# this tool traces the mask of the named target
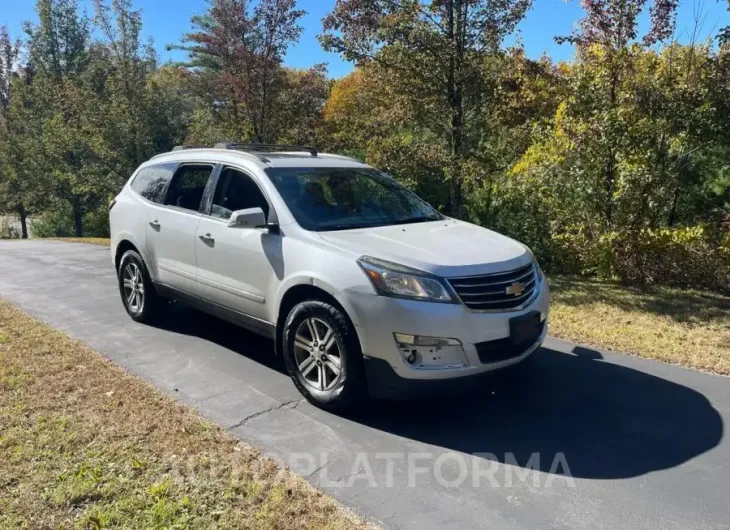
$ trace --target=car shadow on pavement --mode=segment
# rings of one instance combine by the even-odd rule
[[[558,454],[562,454],[574,478],[613,479],[629,478],[677,466],[715,447],[722,439],[724,427],[721,416],[701,393],[683,385],[634,369],[604,361],[599,351],[583,347],[573,347],[571,354],[543,347],[517,369],[497,373],[485,383],[483,390],[466,394],[399,402],[372,400],[356,414],[345,415],[348,419],[364,426],[449,450],[496,459],[501,462],[533,467],[544,472],[552,472]],[[226,348],[286,376],[283,360],[274,355],[272,341],[175,302],[157,327],[173,332],[198,337]],[[564,475],[565,469],[559,466],[556,472]]]
[[[417,441],[468,454],[488,454],[487,458],[524,466],[528,464],[544,472],[566,473],[561,466],[554,468],[557,455],[562,454],[574,478],[617,479],[633,477],[677,466],[715,447],[723,436],[723,419],[705,397],[693,389],[637,370],[603,361],[600,352],[577,346],[570,354],[542,347],[525,365],[488,384],[477,393],[434,400],[394,403],[376,402],[352,419],[367,426]]]
[[[166,310],[163,318],[155,324],[157,328],[179,334],[197,337],[235,352],[271,369],[288,376],[283,360],[274,354],[274,344],[272,340],[247,331],[230,323],[192,308],[182,303],[172,302]]]

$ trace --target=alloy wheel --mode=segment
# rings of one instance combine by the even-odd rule
[[[326,391],[336,387],[342,377],[342,355],[333,327],[319,318],[307,318],[299,326],[295,334],[294,357],[297,369],[304,380],[308,385],[319,391]]]
[[[141,271],[138,265],[134,262],[130,262],[125,266],[123,274],[123,283],[124,297],[128,307],[132,312],[137,313],[141,312],[144,307],[144,285]]]

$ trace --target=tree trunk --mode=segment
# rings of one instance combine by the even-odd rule
[[[605,215],[608,228],[611,229],[613,225],[613,221],[614,213],[613,209],[614,205],[614,196],[616,181],[616,155],[613,148],[609,147],[608,156],[604,163],[604,188],[606,195]],[[610,109],[612,113],[617,108],[617,94],[619,82],[619,74],[616,70],[615,59],[611,60],[611,67],[613,71],[611,75],[611,84],[609,88],[609,99]]]
[[[75,236],[78,237],[83,237],[82,214],[81,208],[78,202],[74,202],[73,207],[74,224]]]
[[[27,216],[27,212],[23,205],[20,205],[18,209],[18,215],[20,220],[21,228],[21,235],[22,239],[28,239]]]
[[[463,215],[463,188],[462,184],[463,178],[461,160],[461,131],[460,118],[455,115],[452,121],[451,156],[452,170],[450,184],[450,191],[451,213],[453,217],[461,219]]]
[[[674,227],[676,222],[677,214],[678,203],[680,195],[681,189],[679,183],[676,187],[673,195],[672,204],[668,217],[667,223],[670,228]]]
[[[461,74],[464,55],[462,33],[464,22],[461,18],[463,11],[463,6],[460,0],[452,0],[447,3],[447,20],[448,36],[453,47],[453,52],[450,56],[448,82],[449,92],[448,99],[451,110],[451,124],[450,139],[452,172],[450,176],[450,191],[451,213],[453,217],[459,218],[463,217],[463,171],[462,162],[463,140],[463,121],[464,117],[462,83]]]
[[[610,229],[613,224],[613,212],[615,185],[615,160],[612,150],[604,166],[604,188],[606,196],[605,215],[608,228]]]

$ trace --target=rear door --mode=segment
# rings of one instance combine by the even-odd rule
[[[201,296],[214,303],[261,320],[266,320],[266,303],[271,284],[276,279],[275,270],[282,271],[281,236],[263,229],[228,227],[227,224],[233,211],[260,206],[269,219],[270,205],[254,177],[237,168],[223,167],[217,179],[212,199],[198,225],[195,241],[198,267],[197,278]]]
[[[197,294],[195,244],[196,229],[201,215],[200,211],[204,193],[215,166],[210,164],[186,163],[179,166],[170,183],[163,204],[151,206],[147,219],[147,248],[150,265],[154,270],[153,275],[158,282],[189,294]]]
[[[126,238],[130,239],[141,252],[149,268],[152,269],[147,248],[148,213],[152,205],[161,205],[164,201],[166,192],[179,163],[160,163],[143,167],[137,173],[130,186],[136,196],[133,200],[124,200],[124,192],[118,196],[119,202],[110,213],[110,223],[127,232]],[[153,278],[156,278],[154,269],[152,270]]]

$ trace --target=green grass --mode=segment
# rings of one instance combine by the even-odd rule
[[[200,417],[196,412],[165,396],[140,379],[130,375],[95,352],[0,300],[0,489],[0,529],[117,528],[172,529],[243,528],[299,529],[310,528],[364,528],[368,525],[304,481],[265,457],[256,449],[232,438],[222,429]]]
[[[593,281],[579,278],[551,277],[552,300],[549,335],[567,340],[646,357],[701,370],[730,375],[730,298],[710,292],[657,287],[647,288],[631,288],[608,282]]]

